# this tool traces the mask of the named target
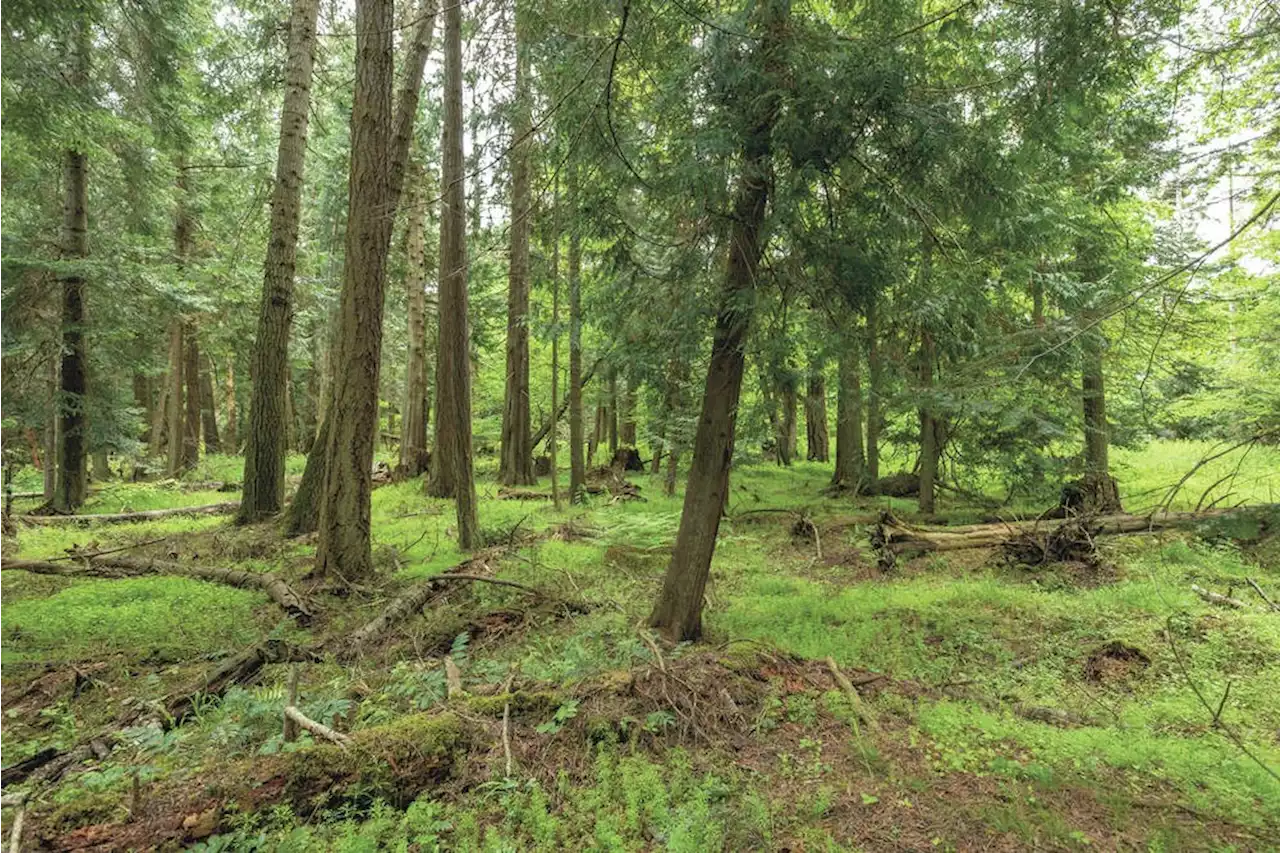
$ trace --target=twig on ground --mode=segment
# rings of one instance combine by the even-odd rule
[[[75,552],[62,556],[50,558],[49,562],[69,560],[82,560],[95,558],[164,542],[169,537],[163,537],[134,543],[110,549],[91,552]]]
[[[353,742],[349,736],[322,724],[307,717],[297,708],[293,706],[287,706],[284,710],[286,718],[290,719],[299,727],[317,736],[330,741],[345,749]]]

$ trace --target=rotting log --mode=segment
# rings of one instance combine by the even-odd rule
[[[271,573],[261,573],[225,568],[190,565],[173,562],[141,558],[92,556],[80,562],[60,562],[29,560],[6,560],[3,566],[3,570],[20,570],[38,574],[106,578],[136,577],[150,575],[174,575],[241,588],[251,588],[261,590],[301,625],[309,624],[313,614],[305,600],[282,579]]]
[[[1159,512],[1146,515],[1118,514],[1057,519],[1043,519],[937,528],[911,527],[887,513],[882,514],[879,522],[870,532],[871,544],[880,555],[882,567],[891,567],[897,556],[972,549],[1000,547],[1021,536],[1048,533],[1068,525],[1077,525],[1089,536],[1130,534],[1192,525],[1207,519],[1242,511],[1265,509],[1269,507],[1243,507],[1199,512]]]
[[[162,723],[165,729],[170,729],[182,723],[192,714],[199,703],[214,697],[222,697],[231,687],[252,681],[267,663],[314,662],[320,659],[316,651],[276,639],[268,639],[225,661],[208,674],[196,690],[173,698],[165,703],[166,718]]]
[[[352,741],[350,736],[346,735],[307,717],[297,708],[291,705],[284,708],[284,716],[299,727],[319,737],[332,742],[345,749]]]
[[[64,523],[79,524],[102,523],[125,523],[181,516],[214,515],[229,514],[235,512],[239,506],[239,500],[214,504],[123,513],[40,515],[24,514],[15,517],[27,523],[40,525]]]

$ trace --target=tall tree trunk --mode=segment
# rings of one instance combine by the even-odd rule
[[[348,217],[345,245],[344,274],[326,452],[324,486],[322,490],[315,575],[340,578],[346,584],[372,573],[370,529],[371,468],[378,425],[378,395],[386,264],[392,228],[394,203],[389,160],[392,153],[394,61],[393,48],[394,17],[392,0],[358,0],[356,7],[356,80],[352,114]]]
[[[149,444],[151,439],[151,427],[153,416],[153,408],[150,378],[143,373],[135,372],[132,379],[132,388],[135,406],[142,411],[143,427],[138,435],[139,441],[145,444]]]
[[[560,241],[559,214],[557,210],[552,235],[551,267],[550,271],[552,288],[551,397],[551,419],[548,442],[548,449],[551,489],[554,509],[560,510],[562,503],[559,485],[558,464],[559,383],[560,307]]]
[[[820,360],[810,365],[805,400],[805,410],[807,457],[809,461],[827,462],[829,457],[829,439],[825,376],[825,366]]]
[[[581,242],[577,222],[577,166],[572,162],[569,166],[568,205],[571,220],[568,252],[569,318],[569,388],[570,459],[571,463],[570,498],[571,503],[581,503],[585,497],[584,415],[583,407],[582,343],[581,284],[580,277],[581,255]]]
[[[247,524],[279,512],[284,505],[286,442],[285,402],[302,192],[319,0],[292,0],[285,77],[285,91],[277,153],[276,175],[271,204],[271,226],[264,265],[263,286],[252,358],[252,384],[241,503],[236,521]]]
[[[88,435],[85,412],[87,361],[85,334],[85,277],[75,263],[88,256],[88,166],[87,155],[71,147],[64,152],[64,190],[61,253],[63,259],[71,262],[71,271],[59,276],[62,291],[60,392],[58,401],[59,423],[57,434],[57,475],[53,502],[55,507],[68,513],[82,506],[87,494],[86,452]],[[90,39],[87,18],[82,15],[77,17],[69,61],[68,80],[74,87],[86,87],[88,83]]]
[[[211,375],[212,367],[207,353],[199,375],[202,427],[205,449],[207,453],[221,453],[222,449],[218,428],[216,403]]]
[[[932,514],[935,510],[935,491],[940,450],[938,428],[932,397],[933,389],[933,367],[936,355],[933,337],[926,327],[921,332],[921,343],[919,357],[919,381],[922,400],[918,410],[920,437],[919,488],[918,507],[921,514]]]
[[[189,472],[198,466],[200,455],[201,416],[202,407],[199,378],[200,364],[198,332],[194,321],[188,321],[184,323],[183,338],[183,377],[185,388],[185,412],[183,418],[181,469]]]
[[[427,263],[425,240],[426,188],[419,186],[425,182],[425,170],[415,163],[408,181],[406,200],[407,304],[408,346],[406,369],[404,414],[400,439],[399,476],[413,478],[420,476],[428,467],[426,416],[428,412],[426,337],[426,285]]]
[[[667,457],[666,475],[664,481],[664,493],[669,497],[675,494],[680,452],[683,444],[681,427],[678,420],[682,402],[682,388],[687,376],[689,365],[680,357],[674,357],[668,362],[666,398],[664,402],[665,416],[664,441]]]
[[[234,357],[228,359],[225,392],[226,424],[223,438],[229,453],[235,454],[239,450],[238,431],[238,420],[236,398],[235,361]]]
[[[619,404],[619,443],[623,446],[633,448],[637,447],[637,427],[635,418],[636,400],[635,388],[632,381],[628,379],[621,394]]]
[[[883,372],[879,348],[878,295],[870,294],[865,310],[867,356],[869,380],[866,420],[866,475],[868,484],[879,481],[879,450],[883,413]]]
[[[617,376],[615,371],[611,368],[609,376],[608,393],[605,415],[610,457],[611,459],[619,447],[618,410],[619,398]]]
[[[59,376],[61,355],[50,359],[47,390],[48,410],[42,437],[43,447],[43,500],[49,504],[54,500],[57,486],[58,426],[60,419],[60,381]]]
[[[436,478],[437,473],[446,472],[456,505],[459,546],[465,551],[480,546],[472,461],[470,343],[468,315],[465,184],[463,146],[463,74],[461,40],[462,19],[460,5],[455,3],[445,9],[444,116],[441,148],[443,196],[440,230],[439,313],[439,342],[437,384],[437,452],[431,481],[444,486],[445,480]]]
[[[784,366],[778,391],[781,408],[781,416],[778,439],[779,449],[779,460],[783,465],[790,466],[796,457],[797,447],[797,387],[796,380],[790,369]]]
[[[1112,513],[1122,511],[1118,485],[1109,470],[1109,431],[1107,420],[1103,365],[1106,342],[1094,313],[1082,312],[1081,323],[1087,330],[1082,337],[1082,405],[1084,425],[1084,449],[1085,475],[1079,486],[1081,494],[1074,510],[1087,513]]]
[[[320,425],[298,489],[286,515],[285,524],[286,535],[295,536],[315,530],[319,523],[329,468],[329,447],[334,417],[337,366],[340,362],[339,343],[342,331],[341,306],[337,306],[331,319],[332,338],[324,353],[326,368],[322,376]],[[426,58],[429,50],[436,14],[436,0],[424,0],[418,26],[406,56],[396,112],[394,132],[389,152],[389,190],[386,202],[378,210],[379,215],[387,220],[387,239],[383,244],[381,256],[384,264],[389,245],[390,228],[402,189]],[[375,437],[371,432],[368,441],[371,448]],[[372,34],[381,39],[382,32]]]
[[[184,361],[183,328],[184,324],[180,318],[173,318],[169,325],[168,362],[168,388],[166,404],[168,463],[168,476],[174,477],[181,472],[183,460],[183,369]]]
[[[514,109],[512,129],[514,142],[510,156],[511,169],[510,258],[509,264],[506,351],[506,380],[501,439],[499,481],[509,485],[535,484],[531,438],[529,370],[530,229],[530,154],[532,128],[527,37],[527,0],[516,0],[515,5],[515,47],[516,51]]]
[[[741,172],[735,194],[727,264],[720,296],[710,360],[687,488],[676,542],[659,596],[648,622],[672,641],[696,640],[701,634],[701,611],[721,516],[725,506],[734,441],[735,422],[744,369],[744,349],[753,310],[756,275],[763,248],[760,237],[765,218],[771,174],[771,131],[778,111],[781,85],[782,46],[789,10],[789,0],[766,0],[758,8],[764,23],[762,37],[753,50],[763,72],[758,93],[744,93],[739,102],[744,111]]]
[[[836,435],[836,454],[833,484],[855,492],[861,491],[865,484],[861,389],[857,349],[846,345],[841,348],[839,360],[839,378]]]
[[[149,455],[159,457],[165,448],[166,434],[168,423],[168,405],[170,380],[167,373],[159,376],[157,381],[151,383],[155,388],[155,394],[153,407],[151,411],[151,422],[149,440]]]

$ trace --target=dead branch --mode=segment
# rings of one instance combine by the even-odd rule
[[[271,573],[261,573],[225,568],[192,565],[143,558],[113,557],[108,560],[96,555],[87,559],[79,565],[33,560],[8,560],[2,565],[4,570],[20,570],[38,574],[110,578],[133,577],[151,575],[174,575],[241,588],[252,588],[261,590],[295,620],[304,625],[309,623],[313,614],[305,600],[282,579]]]
[[[173,508],[123,513],[113,513],[70,515],[22,515],[14,517],[27,523],[39,525],[63,523],[83,524],[96,523],[122,523],[142,521],[179,516],[228,514],[237,511],[240,501],[234,501],[198,506]]]
[[[825,662],[834,679],[847,695],[859,716],[867,727],[873,730],[878,729],[878,721],[872,711],[862,701],[855,687],[844,674],[833,657],[827,657]]]
[[[326,740],[333,742],[344,749],[352,743],[351,737],[307,717],[296,707],[290,705],[285,707],[284,716],[298,727]]]
[[[1254,590],[1263,600],[1271,611],[1280,611],[1280,606],[1273,602],[1254,579],[1250,578],[1246,578],[1246,580]]]
[[[1207,590],[1195,584],[1191,584],[1191,590],[1206,602],[1217,605],[1230,607],[1238,609],[1243,609],[1248,607],[1247,603],[1237,599]]]

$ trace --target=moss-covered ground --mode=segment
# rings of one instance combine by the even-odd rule
[[[1266,513],[1230,523],[1101,540],[1105,571],[1011,565],[984,551],[925,556],[881,572],[868,545],[867,530],[881,508],[912,519],[911,501],[823,496],[829,465],[753,466],[737,470],[708,589],[705,644],[664,649],[641,629],[665,567],[682,504],[646,474],[631,475],[645,499],[553,509],[549,501],[502,500],[483,459],[478,483],[493,575],[592,606],[581,614],[513,588],[462,583],[360,657],[342,657],[343,638],[386,606],[392,594],[465,559],[452,541],[453,505],[424,497],[420,480],[384,486],[373,492],[373,532],[379,577],[345,599],[314,590],[320,615],[308,629],[289,624],[264,594],[175,577],[84,579],[3,572],[4,764],[97,737],[112,741],[112,752],[31,789],[27,836],[31,849],[372,850],[1018,850],[1023,849],[1274,850],[1280,824],[1280,613],[1264,610],[1250,580],[1280,600],[1280,518]],[[37,558],[145,542],[136,552],[196,563],[275,572],[304,589],[314,541],[281,539],[272,524],[237,529],[223,516],[82,528],[20,525],[4,555]],[[302,711],[357,738],[350,750],[281,738],[281,715],[291,664],[269,664],[256,681],[197,704],[195,717],[168,732],[130,711],[189,690],[220,660],[270,636],[322,647],[321,660],[298,665]],[[1128,505],[1154,505],[1207,448],[1166,442],[1116,458]],[[111,484],[95,494],[87,513],[219,502],[235,495],[171,484]],[[1280,454],[1258,450],[1242,467],[1231,502],[1266,503],[1280,487]],[[1172,504],[1190,510],[1235,461],[1193,475]],[[191,482],[236,481],[239,460],[213,457]],[[990,511],[947,494],[937,514],[965,523]],[[443,657],[457,661],[470,699],[447,699]],[[1245,600],[1247,609],[1216,608],[1195,595],[1192,584]],[[829,673],[828,656],[861,687],[856,705]],[[799,515],[813,520],[821,540],[792,532]]]

